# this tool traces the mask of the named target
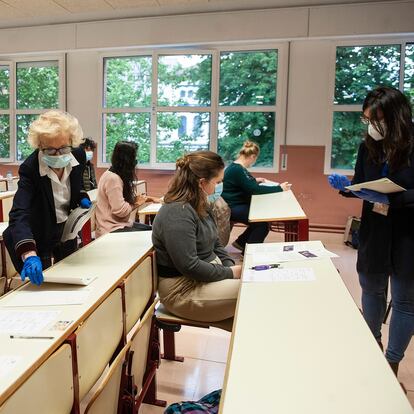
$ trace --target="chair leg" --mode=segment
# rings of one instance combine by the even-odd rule
[[[168,360],[180,362],[184,362],[184,357],[176,355],[175,346],[175,332],[167,329],[163,329],[163,344],[164,352],[161,356],[163,359]]]

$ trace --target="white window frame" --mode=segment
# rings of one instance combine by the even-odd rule
[[[9,60],[0,60],[0,66],[9,66],[9,105],[8,109],[0,109],[0,115],[9,115],[9,157],[4,158],[0,158],[0,163],[9,163],[13,161],[12,156],[14,152],[13,148],[15,147],[13,141],[12,137],[14,136],[14,122],[12,122],[14,115],[13,111],[12,104],[14,93],[14,79],[13,62]]]
[[[14,165],[20,165],[24,160],[17,160],[17,115],[39,115],[53,108],[33,109],[17,109],[17,65],[21,63],[33,62],[58,61],[59,76],[59,86],[58,109],[65,110],[66,108],[66,67],[65,54],[59,54],[45,55],[41,55],[30,55],[20,56],[16,55],[8,56],[4,60],[0,61],[0,65],[10,65],[10,99],[9,110],[5,112],[10,113],[10,157],[7,159],[0,159],[0,161]],[[4,110],[0,110],[0,114],[4,114]]]
[[[324,175],[335,173],[352,176],[354,173],[354,169],[339,169],[331,168],[332,143],[333,121],[334,112],[358,112],[362,111],[362,104],[334,104],[336,69],[336,51],[337,47],[352,47],[379,46],[397,44],[401,46],[400,64],[399,89],[403,92],[404,84],[404,74],[405,52],[406,44],[414,42],[414,37],[404,37],[398,36],[396,37],[378,37],[367,39],[362,38],[358,39],[347,40],[332,42],[331,53],[332,71],[330,71],[329,84],[330,96],[329,109],[330,113],[328,119],[326,131],[325,157],[324,164]]]
[[[187,48],[162,48],[153,50],[143,49],[134,49],[126,51],[105,52],[100,55],[99,67],[100,71],[100,93],[99,124],[101,129],[100,134],[102,138],[98,144],[99,153],[98,162],[98,167],[108,167],[111,163],[103,161],[106,148],[106,133],[103,119],[104,113],[118,113],[151,112],[150,151],[150,164],[140,164],[139,167],[156,170],[175,170],[175,163],[156,163],[157,128],[156,121],[158,112],[210,112],[210,124],[209,149],[217,152],[218,128],[218,113],[223,112],[275,112],[275,129],[273,161],[273,167],[261,167],[251,168],[255,172],[274,173],[279,171],[279,162],[280,146],[284,144],[286,132],[287,73],[288,67],[288,42],[249,44],[235,46],[234,44],[226,45]],[[227,52],[260,51],[263,50],[278,50],[278,59],[276,89],[276,105],[250,106],[220,106],[218,100],[220,68],[220,52]],[[211,101],[210,106],[157,106],[158,78],[157,74],[158,64],[158,55],[184,55],[186,54],[208,54],[212,55]],[[152,56],[154,69],[152,73],[152,102],[150,108],[121,108],[113,109],[104,107],[104,58],[128,57],[129,56]]]

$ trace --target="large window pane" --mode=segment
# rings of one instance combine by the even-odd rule
[[[335,104],[357,104],[362,103],[368,91],[369,91],[380,85],[384,85],[398,88],[399,84],[400,56],[400,45],[385,45],[381,46],[367,46],[337,47],[336,54]]]
[[[334,112],[333,123],[333,135],[331,157],[331,168],[336,169],[353,169],[355,165],[359,145],[368,127],[360,121],[361,112]]]
[[[277,58],[278,60],[277,50],[269,51],[229,52],[221,53],[220,58],[220,79],[219,104],[227,106],[274,105],[276,102]]]
[[[10,84],[10,71],[8,66],[0,66],[0,109],[9,109]]]
[[[414,44],[412,43],[406,45],[405,58],[404,84],[404,91],[411,99],[412,104],[414,104]]]
[[[245,140],[251,140],[257,143],[260,148],[260,154],[255,166],[258,167],[269,167],[273,166],[273,158],[275,139],[275,112],[231,112],[227,113],[219,113],[219,120],[218,152],[227,163],[235,159]]]
[[[159,112],[157,118],[157,162],[162,163],[169,163],[174,162],[186,152],[190,152],[200,150],[207,150],[209,146],[210,113],[173,112]]]
[[[104,59],[104,77],[105,81],[104,88],[104,107],[113,108],[132,107],[149,107],[151,103],[151,94],[152,58],[145,56],[138,56],[136,57],[130,57],[108,58]]]
[[[39,116],[37,115],[32,114],[28,115],[16,115],[17,139],[17,160],[21,161],[27,158],[33,151],[33,150],[27,141],[27,137],[30,124]]]
[[[9,158],[10,154],[10,120],[9,115],[0,115],[0,158]]]
[[[57,61],[47,61],[45,62],[26,62],[17,64],[17,109],[47,109],[59,107],[59,70]]]
[[[176,55],[160,56],[158,62],[158,105],[163,106],[206,106],[210,105],[211,99],[211,82],[212,60],[211,55],[193,55]]]
[[[118,141],[122,140],[135,141],[139,146],[138,155],[139,163],[144,164],[149,163],[150,157],[150,113],[115,113],[104,115],[103,122],[106,129],[106,151],[104,155],[104,161],[110,163],[113,150]]]

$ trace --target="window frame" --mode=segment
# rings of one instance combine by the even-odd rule
[[[210,114],[209,149],[216,152],[218,141],[218,120],[220,112],[275,112],[275,130],[273,156],[273,167],[253,167],[252,171],[257,172],[272,173],[279,172],[279,162],[280,146],[285,145],[286,129],[286,118],[288,55],[289,51],[288,42],[272,42],[270,43],[256,43],[240,45],[226,44],[177,48],[167,47],[152,49],[145,48],[139,49],[129,49],[125,51],[105,51],[99,55],[99,111],[100,138],[98,145],[98,167],[105,168],[109,167],[111,162],[105,161],[106,141],[106,129],[103,121],[105,113],[129,113],[142,112],[151,113],[150,142],[150,162],[145,164],[139,164],[139,168],[158,170],[175,170],[175,163],[156,163],[157,139],[157,114],[161,112],[190,112],[199,113],[206,112]],[[220,59],[220,52],[254,52],[263,50],[277,50],[278,58],[276,77],[276,101],[274,105],[251,106],[219,106]],[[208,54],[212,56],[211,97],[210,106],[157,106],[158,82],[158,57],[166,55],[192,55]],[[152,85],[151,104],[150,108],[104,108],[105,83],[104,62],[107,58],[127,57],[129,56],[151,56],[153,68],[152,75]]]
[[[327,117],[325,149],[324,170],[324,175],[335,173],[352,176],[354,173],[354,168],[350,169],[340,169],[331,167],[332,146],[333,120],[335,112],[362,112],[362,104],[334,104],[335,92],[336,66],[336,52],[338,47],[354,47],[377,46],[381,46],[397,44],[401,47],[399,77],[399,90],[404,91],[404,75],[405,53],[406,45],[414,42],[414,37],[390,36],[392,37],[376,37],[368,39],[360,38],[349,40],[336,41],[331,43],[331,53],[332,71],[330,71],[330,76],[328,80],[329,84],[329,99],[328,106],[329,116]]]
[[[0,158],[0,162],[7,163],[11,165],[19,165],[25,160],[18,160],[17,155],[17,115],[39,115],[53,108],[33,109],[17,109],[17,67],[18,63],[58,61],[59,78],[58,107],[54,109],[66,110],[66,54],[61,54],[50,54],[20,56],[14,55],[4,57],[4,60],[0,60],[0,65],[10,65],[10,85],[9,110],[0,110],[0,114],[6,112],[10,113],[10,158]]]

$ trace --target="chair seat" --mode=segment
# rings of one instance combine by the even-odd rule
[[[157,319],[162,322],[166,323],[171,324],[183,325],[197,327],[208,328],[212,325],[208,322],[203,322],[197,321],[181,318],[171,313],[161,304],[160,304],[156,310],[155,314]]]

